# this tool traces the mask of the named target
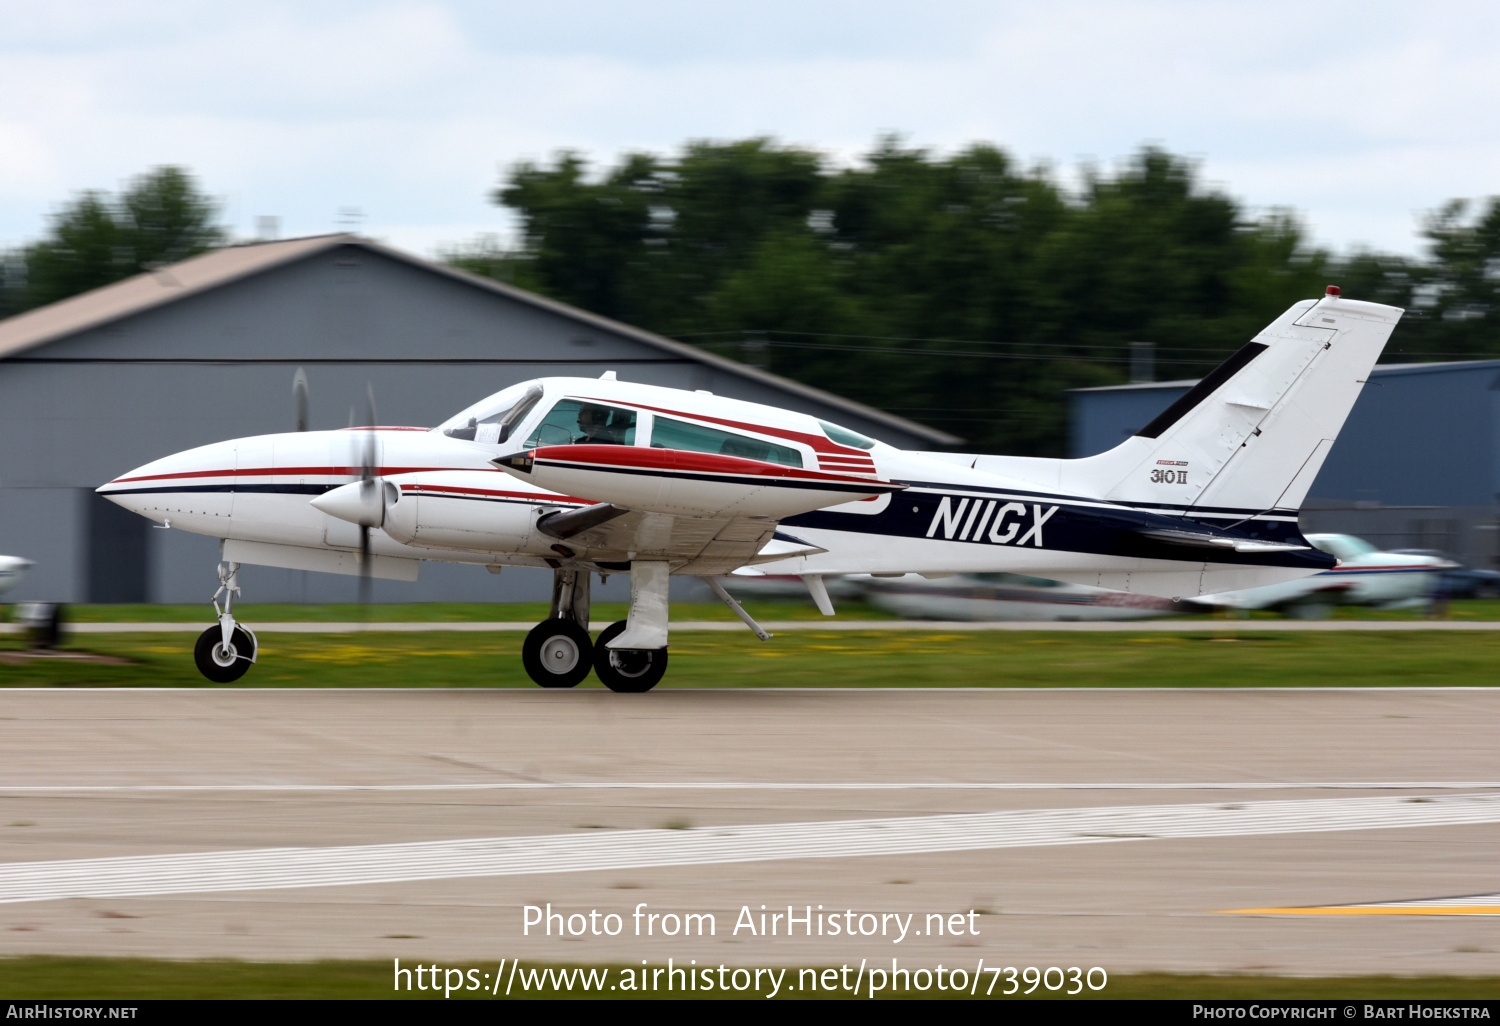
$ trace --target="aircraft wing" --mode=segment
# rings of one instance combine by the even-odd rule
[[[538,531],[558,541],[551,547],[560,557],[585,559],[606,568],[617,562],[624,571],[633,559],[670,561],[676,573],[706,576],[724,575],[743,565],[826,551],[787,534],[778,533],[776,521],[761,517],[691,517],[622,509],[605,503],[544,515],[536,522]]]
[[[674,573],[710,576],[728,573],[744,565],[821,553],[827,550],[776,530],[779,520],[798,513],[895,492],[907,486],[861,474],[819,471],[727,455],[617,445],[577,444],[542,447],[494,459],[494,466],[532,485],[592,501],[590,506],[547,514],[538,520],[537,529],[557,541],[550,548],[565,559],[586,559],[604,567],[617,563],[623,571],[634,560],[668,561]]]

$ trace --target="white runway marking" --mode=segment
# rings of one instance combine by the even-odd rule
[[[112,784],[44,785],[0,785],[0,794],[46,793],[183,792],[331,792],[621,790],[667,791],[676,790],[733,791],[886,791],[919,790],[958,791],[1144,790],[1179,791],[1210,790],[1248,791],[1261,790],[1500,790],[1500,781],[1454,781],[1300,782],[1278,781],[1215,782],[890,782],[578,781],[569,782],[507,781],[503,782],[405,784],[397,783]]]
[[[796,859],[931,853],[1176,838],[1200,838],[1500,823],[1500,793],[1416,798],[1386,797],[1019,811],[877,819],[490,838],[327,848],[289,848],[0,864],[0,902],[26,902],[81,897],[123,897],[244,890],[319,887],[526,874],[539,874]]]
[[[915,631],[940,632],[1009,631],[1080,632],[1129,632],[1394,631],[1500,631],[1500,621],[1416,620],[1386,621],[1343,620],[1321,621],[1283,620],[1156,621],[952,621],[850,620],[846,621],[765,621],[761,626],[774,633],[801,631]],[[535,622],[448,622],[274,622],[249,624],[258,635],[274,633],[337,634],[368,632],[527,632],[535,626]],[[151,633],[200,633],[212,624],[207,622],[119,622],[64,624],[65,634]],[[747,631],[740,621],[683,621],[670,623],[671,632]],[[22,633],[25,625],[0,623],[0,634]],[[591,621],[590,629],[598,632],[610,624]]]

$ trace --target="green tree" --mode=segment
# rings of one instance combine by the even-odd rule
[[[586,162],[575,153],[563,152],[550,168],[522,161],[512,169],[507,184],[495,193],[495,200],[519,213],[526,244],[513,276],[517,283],[563,299],[599,314],[629,320],[634,315],[629,300],[652,223],[651,197],[660,189],[657,161],[648,155],[631,155],[599,183],[586,180]]]
[[[86,191],[54,213],[46,238],[23,249],[25,285],[17,305],[24,308],[48,304],[126,278],[159,265],[174,262],[223,244],[226,235],[215,223],[217,206],[199,191],[190,175],[179,167],[161,167],[137,177],[118,199],[97,191]]]
[[[1416,274],[1407,276],[1407,297],[1415,318],[1402,350],[1407,357],[1459,358],[1500,355],[1500,196],[1479,204],[1454,199],[1427,217],[1423,233],[1430,243],[1431,261]]]
[[[1340,264],[1308,244],[1295,218],[1283,211],[1251,220],[1232,198],[1201,183],[1194,162],[1146,147],[1113,173],[1090,170],[1080,191],[1064,190],[1046,167],[1021,168],[1000,148],[979,144],[945,157],[883,138],[857,167],[834,168],[817,152],[758,138],[728,143],[692,142],[672,157],[635,153],[596,177],[577,153],[561,153],[551,165],[518,164],[494,197],[520,215],[523,242],[514,254],[462,252],[456,262],[592,310],[737,357],[754,359],[771,370],[962,435],[970,449],[1044,455],[1066,452],[1066,388],[1124,382],[1133,343],[1151,343],[1164,377],[1199,377],[1296,300],[1316,294],[1339,273],[1350,276],[1346,294],[1391,300],[1427,297],[1442,308],[1427,320],[1461,334],[1489,313],[1499,214],[1469,220],[1461,209],[1434,221],[1430,229],[1442,274],[1394,259],[1365,253]]]

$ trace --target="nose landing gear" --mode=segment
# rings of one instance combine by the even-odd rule
[[[240,563],[222,561],[218,567],[219,587],[211,600],[215,610],[218,623],[204,631],[197,640],[194,651],[195,664],[204,677],[215,683],[230,683],[244,675],[256,660],[259,644],[253,632],[236,622],[232,612],[233,599],[241,593],[236,579]],[[224,596],[224,604],[221,609],[218,599]]]

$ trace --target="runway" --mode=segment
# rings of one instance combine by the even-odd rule
[[[385,957],[431,961],[684,962],[805,966],[899,956],[904,964],[1098,965],[1113,973],[1149,970],[1314,973],[1500,973],[1500,758],[1500,692],[1473,689],[1099,690],[661,691],[642,696],[544,691],[8,690],[0,714],[0,951],[268,958]],[[871,929],[833,934],[794,924],[805,913]],[[713,923],[713,935],[681,934],[687,916]],[[584,926],[590,917],[617,916],[615,936]],[[893,916],[915,926],[899,940],[885,931]],[[546,907],[558,916],[550,937],[537,926]]]

